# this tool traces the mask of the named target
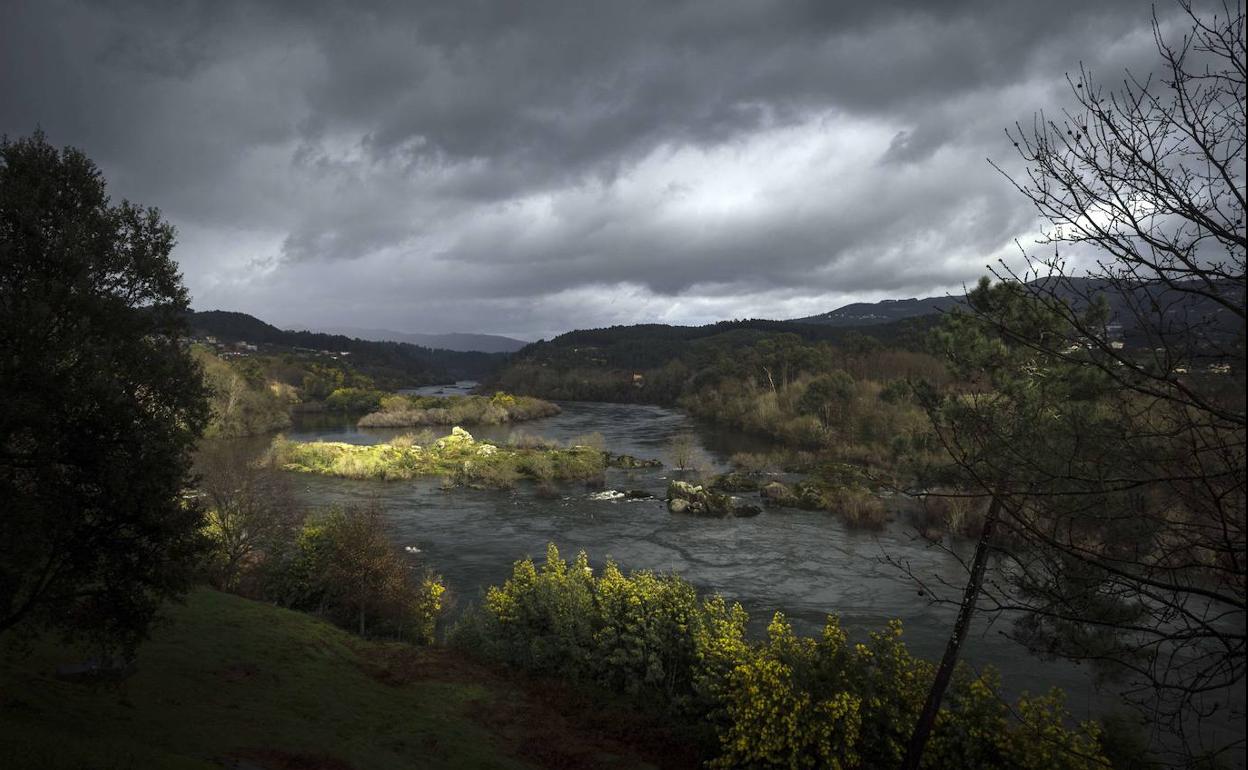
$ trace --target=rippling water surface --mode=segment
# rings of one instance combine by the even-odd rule
[[[828,613],[839,613],[843,623],[858,639],[895,617],[903,620],[908,645],[917,653],[934,660],[942,653],[956,609],[930,603],[886,556],[926,576],[941,576],[958,586],[963,575],[956,557],[922,540],[901,520],[879,533],[850,530],[829,513],[771,509],[754,518],[716,519],[669,515],[662,499],[670,470],[609,470],[606,486],[622,490],[645,489],[657,496],[650,500],[597,500],[580,484],[563,487],[560,499],[539,499],[526,484],[511,492],[440,488],[438,481],[369,482],[300,475],[296,483],[304,499],[319,505],[376,498],[392,514],[401,545],[418,547],[425,562],[445,577],[460,606],[477,600],[484,588],[507,578],[512,562],[527,555],[540,559],[548,542],[555,542],[566,557],[584,548],[596,565],[610,558],[626,569],[650,569],[677,573],[702,589],[741,602],[751,613],[752,627],[760,632],[775,610],[783,611],[803,633],[817,634]],[[516,425],[469,428],[476,438],[505,442],[515,431],[565,441],[591,433],[601,433],[610,451],[667,460],[667,445],[677,433],[695,434],[712,468],[726,469],[729,452],[750,448],[750,441],[706,429],[678,411],[653,406],[563,402],[561,415]],[[1008,691],[1043,691],[1056,684],[1067,691],[1072,711],[1081,717],[1111,702],[1095,692],[1087,668],[1038,660],[982,622],[964,648],[965,658],[976,665],[991,663],[1001,670]],[[287,437],[299,440],[332,440],[366,443],[385,441],[405,430],[356,428],[350,421],[310,417],[298,421]]]

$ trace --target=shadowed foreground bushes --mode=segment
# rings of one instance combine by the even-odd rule
[[[778,612],[763,642],[746,639],[747,613],[717,597],[703,599],[680,577],[641,571],[626,576],[610,562],[596,575],[583,552],[568,564],[551,544],[541,568],[528,559],[516,563],[510,580],[488,591],[483,606],[465,616],[451,634],[454,641],[484,656],[532,671],[604,687],[615,692],[661,704],[676,718],[709,725],[714,767],[869,768],[897,766],[934,674],[934,665],[911,656],[902,641],[901,624],[895,621],[863,643],[850,644],[836,617],[831,615],[820,639],[800,637]],[[1108,766],[1099,746],[1100,729],[1094,722],[1071,726],[1060,689],[1041,696],[1022,696],[1012,709],[998,697],[999,679],[991,670],[979,676],[964,666],[958,670],[925,755],[924,767],[999,768],[1085,768]]]
[[[425,644],[432,643],[445,589],[440,577],[411,565],[394,544],[393,533],[378,505],[335,508],[306,520],[285,559],[272,570],[267,586],[269,599],[287,607],[319,614],[362,635],[383,635]]]
[[[296,504],[286,479],[219,447],[202,451],[197,465],[206,515],[203,533],[207,548],[200,566],[201,576],[220,589],[322,616],[361,635],[384,636],[425,644],[432,643],[445,588],[440,578],[395,546],[396,537],[379,504],[355,505],[308,514]]]

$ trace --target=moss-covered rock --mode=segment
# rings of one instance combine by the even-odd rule
[[[730,495],[701,486],[678,480],[674,480],[669,483],[667,494],[669,511],[673,513],[685,513],[693,515],[716,517],[743,516],[757,515],[761,510],[754,506],[743,506]]]
[[[654,459],[644,459],[625,454],[613,454],[608,452],[606,455],[606,462],[608,466],[618,468],[626,469],[655,468],[662,467],[662,463],[658,460]]]

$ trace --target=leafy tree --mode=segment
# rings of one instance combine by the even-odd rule
[[[424,643],[432,643],[437,619],[443,605],[444,587],[439,576],[416,570],[395,546],[391,529],[378,505],[364,505],[332,510],[307,522],[296,539],[294,556],[275,577],[281,600],[297,608],[321,611],[346,627],[355,627],[359,634],[386,633]]]
[[[1227,746],[1201,747],[1200,720],[1218,711],[1245,676],[1245,521],[1244,298],[1245,39],[1243,11],[1203,18],[1184,3],[1191,29],[1176,46],[1153,27],[1164,73],[1158,82],[1128,77],[1119,91],[1106,93],[1084,70],[1070,84],[1078,109],[1011,134],[1027,166],[1026,177],[1013,181],[1048,223],[1052,256],[1028,255],[1025,272],[998,271],[996,287],[985,280],[971,296],[967,313],[954,313],[939,339],[956,371],[972,384],[968,393],[925,398],[932,421],[964,484],[994,501],[978,545],[950,648],[953,656],[981,592],[991,611],[1019,611],[1013,634],[1036,651],[1094,663],[1161,727],[1180,740],[1171,761],[1191,764],[1243,746],[1243,737]],[[919,720],[905,766],[916,767],[930,720]],[[1082,276],[1069,268],[1062,251],[1097,260]],[[1001,565],[985,580],[985,561],[994,555]],[[940,700],[939,677],[925,714]]]
[[[175,233],[155,209],[109,201],[100,171],[79,149],[54,149],[39,131],[29,138],[0,140],[0,424],[0,497],[6,507],[0,521],[0,629],[49,627],[132,650],[145,633],[162,602],[188,588],[195,557],[203,547],[201,511],[185,498],[192,446],[208,418],[203,380],[183,341],[188,296],[171,255]]]
[[[841,370],[837,370],[814,380],[809,384],[798,402],[798,411],[803,414],[814,415],[826,429],[839,423],[854,394],[854,380],[849,374]]]

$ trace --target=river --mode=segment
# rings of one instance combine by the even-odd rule
[[[906,521],[896,520],[881,532],[855,531],[827,512],[770,509],[755,518],[703,518],[669,514],[663,498],[670,470],[664,469],[608,470],[607,489],[651,491],[656,499],[604,501],[580,485],[566,485],[557,499],[541,498],[523,483],[514,491],[442,489],[437,479],[395,482],[358,481],[307,475],[295,479],[301,498],[316,505],[376,500],[391,514],[400,545],[419,549],[419,557],[445,578],[458,607],[477,601],[486,587],[506,580],[513,562],[528,555],[540,560],[548,542],[554,542],[568,559],[583,548],[596,566],[611,558],[624,569],[648,569],[679,574],[699,588],[739,602],[750,612],[753,630],[760,632],[774,611],[781,610],[801,633],[819,634],[828,613],[838,613],[852,638],[862,638],[895,617],[903,621],[907,644],[917,655],[940,658],[957,608],[926,599],[892,561],[908,563],[916,573],[960,585],[965,576],[956,557],[922,539]],[[516,432],[565,441],[600,432],[609,451],[668,461],[667,446],[676,434],[693,434],[712,470],[726,470],[730,452],[751,448],[748,440],[700,426],[682,412],[653,406],[564,401],[560,415],[515,425],[469,428],[476,438],[504,442]],[[1068,663],[1039,660],[1002,635],[1003,627],[980,622],[964,647],[964,659],[976,666],[991,664],[1001,671],[1007,695],[1064,688],[1072,714],[1081,719],[1103,712],[1116,701],[1094,688],[1090,669]],[[285,433],[289,439],[377,443],[408,431],[396,429],[360,429],[348,420],[308,414]],[[419,392],[461,392],[461,388],[427,388]],[[967,553],[969,542],[954,547]]]

